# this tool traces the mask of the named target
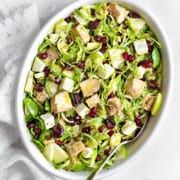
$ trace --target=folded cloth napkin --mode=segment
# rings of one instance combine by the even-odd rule
[[[21,67],[21,64],[27,51],[32,39],[37,33],[39,29],[39,20],[37,11],[36,6],[27,4],[16,7],[11,5],[9,6],[0,6],[0,180],[45,180],[43,179],[50,180],[54,179],[40,169],[32,162],[23,146],[20,141],[16,122],[15,117],[14,107],[15,103],[14,101],[16,86],[18,79],[18,73]]]

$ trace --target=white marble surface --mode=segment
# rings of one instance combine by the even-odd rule
[[[170,40],[172,47],[174,58],[173,62],[175,66],[174,72],[175,78],[173,94],[167,115],[164,120],[164,122],[158,134],[151,139],[151,143],[147,146],[141,157],[134,162],[128,169],[124,169],[118,173],[106,179],[113,180],[180,180],[180,140],[179,142],[180,134],[180,120],[178,111],[180,107],[180,17],[179,13],[180,9],[180,0],[153,0],[149,1],[143,0],[136,0],[138,4],[142,4],[146,8],[151,10],[158,18],[162,24],[165,28]],[[6,3],[15,4],[27,2],[31,3],[35,3],[37,6],[42,26],[46,21],[46,20],[65,6],[74,1],[75,0],[5,0],[0,0],[0,6]]]

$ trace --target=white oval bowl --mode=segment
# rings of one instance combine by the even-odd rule
[[[150,137],[154,136],[157,132],[168,108],[172,88],[173,78],[173,67],[172,56],[169,42],[168,41],[166,35],[162,26],[153,15],[142,7],[136,4],[136,1],[132,2],[128,0],[124,1],[117,0],[121,5],[126,7],[131,10],[138,12],[146,21],[150,27],[155,33],[158,39],[162,46],[161,52],[163,61],[163,79],[164,81],[162,89],[163,91],[163,102],[161,110],[156,117],[151,118],[146,129],[140,138],[134,143],[129,146],[129,156],[127,160],[118,161],[108,170],[103,170],[97,177],[98,180],[116,173],[134,162],[135,158],[142,156],[143,151],[148,149],[145,148],[150,141]],[[73,11],[77,8],[83,5],[91,4],[101,1],[99,0],[80,0],[73,3],[65,8],[48,21],[48,22],[42,29],[38,35],[35,39],[31,47],[28,52],[22,67],[19,78],[17,89],[16,104],[15,103],[18,126],[23,143],[34,161],[44,170],[57,177],[65,179],[74,180],[84,180],[89,173],[85,172],[70,172],[63,170],[56,170],[44,157],[35,145],[31,141],[31,137],[26,126],[23,109],[24,88],[28,72],[31,68],[33,60],[37,52],[38,47],[41,42],[46,35],[49,29],[58,19],[63,18],[69,15]]]

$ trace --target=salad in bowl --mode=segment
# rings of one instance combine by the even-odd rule
[[[39,46],[30,71],[29,71],[24,90],[25,94],[23,101],[24,112],[26,124],[33,142],[51,164],[57,169],[63,169],[69,171],[77,171],[92,170],[96,169],[115,147],[124,141],[133,138],[143,125],[146,120],[157,114],[161,104],[162,98],[161,83],[162,85],[162,62],[160,50],[161,46],[154,33],[143,18],[137,13],[115,3],[100,2],[92,5],[84,5],[74,10],[69,16],[59,19],[50,29]],[[124,145],[110,159],[104,168],[110,168],[116,160],[120,158],[127,158],[128,150]]]

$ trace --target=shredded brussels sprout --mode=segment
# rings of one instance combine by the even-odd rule
[[[144,121],[152,115],[155,116],[160,109],[163,99],[161,90],[162,80],[162,67],[161,46],[156,37],[146,22],[139,14],[114,3],[98,3],[90,6],[86,5],[77,9],[67,17],[59,20],[53,25],[38,48],[38,52],[34,59],[31,70],[29,72],[25,87],[25,97],[23,101],[25,119],[33,142],[44,155],[49,162],[53,164],[56,169],[64,169],[70,171],[77,171],[92,170],[98,167],[114,148],[124,141],[133,138],[137,130],[143,126]],[[123,145],[120,150],[108,161],[105,168],[111,167],[116,160],[128,158],[128,149]]]

